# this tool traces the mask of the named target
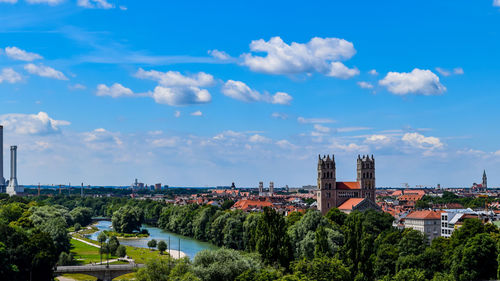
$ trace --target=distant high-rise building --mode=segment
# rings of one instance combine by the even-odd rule
[[[156,183],[154,186],[155,191],[160,191],[161,189],[161,183]]]
[[[259,182],[259,189],[258,190],[260,196],[263,192],[263,182],[261,182],[263,181]]]
[[[5,179],[3,173],[3,126],[0,125],[0,191],[3,191],[5,187]]]
[[[485,190],[487,187],[487,178],[485,170],[483,172],[482,182],[482,186]]]
[[[274,193],[274,182],[270,182],[269,187],[269,194],[271,197]]]

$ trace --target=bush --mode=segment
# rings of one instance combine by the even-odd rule
[[[79,223],[75,223],[74,226],[74,231],[77,232],[81,230],[81,225]]]
[[[116,255],[119,257],[125,257],[126,255],[126,247],[124,245],[120,245],[120,247],[119,245],[116,251]]]

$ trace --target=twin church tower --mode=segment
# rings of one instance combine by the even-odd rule
[[[319,155],[318,164],[318,180],[317,178],[318,192],[317,196],[318,208],[322,214],[326,214],[331,208],[338,208],[347,211],[351,211],[361,204],[371,206],[375,205],[375,161],[373,155],[371,157],[358,155],[357,162],[357,180],[354,182],[342,182],[336,181],[336,167],[334,155],[330,158],[330,155],[324,156]]]

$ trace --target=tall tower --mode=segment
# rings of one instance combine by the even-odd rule
[[[364,197],[370,198],[371,200],[375,200],[375,160],[372,154],[371,158],[367,155],[362,157],[358,154],[357,165],[357,180],[360,184],[361,190],[361,196]]]
[[[483,172],[482,183],[482,187],[486,189],[487,187],[487,178],[485,170]]]
[[[334,155],[333,154],[331,160],[329,155],[321,157],[319,154],[318,159],[318,165],[317,169],[318,173],[317,183],[318,191],[317,196],[318,210],[320,210],[322,214],[326,214],[331,208],[336,207],[336,192],[335,194],[336,186],[336,171]]]
[[[18,186],[17,179],[17,146],[12,146],[10,147],[11,157],[11,172],[10,177],[9,184],[6,191],[10,196],[15,195],[19,193],[22,193],[24,191]]]
[[[269,187],[269,194],[271,197],[274,193],[274,182],[270,182]]]
[[[258,193],[259,191],[259,196],[262,196],[263,192],[263,183],[261,180],[259,183]]]
[[[0,190],[4,190],[5,183],[5,179],[3,173],[3,127],[4,126],[0,125]]]

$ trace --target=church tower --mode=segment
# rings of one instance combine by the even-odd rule
[[[333,154],[331,159],[329,155],[321,157],[319,154],[318,159],[318,176],[317,180],[318,194],[317,198],[318,208],[322,214],[326,214],[328,211],[330,209],[337,206],[336,197],[336,173],[335,160]]]
[[[367,155],[362,157],[358,154],[357,165],[357,181],[359,182],[361,190],[361,196],[364,197],[370,198],[371,200],[375,200],[375,160],[372,154],[371,158]]]
[[[485,170],[483,171],[482,184],[482,188],[486,189],[487,187],[487,178]]]

